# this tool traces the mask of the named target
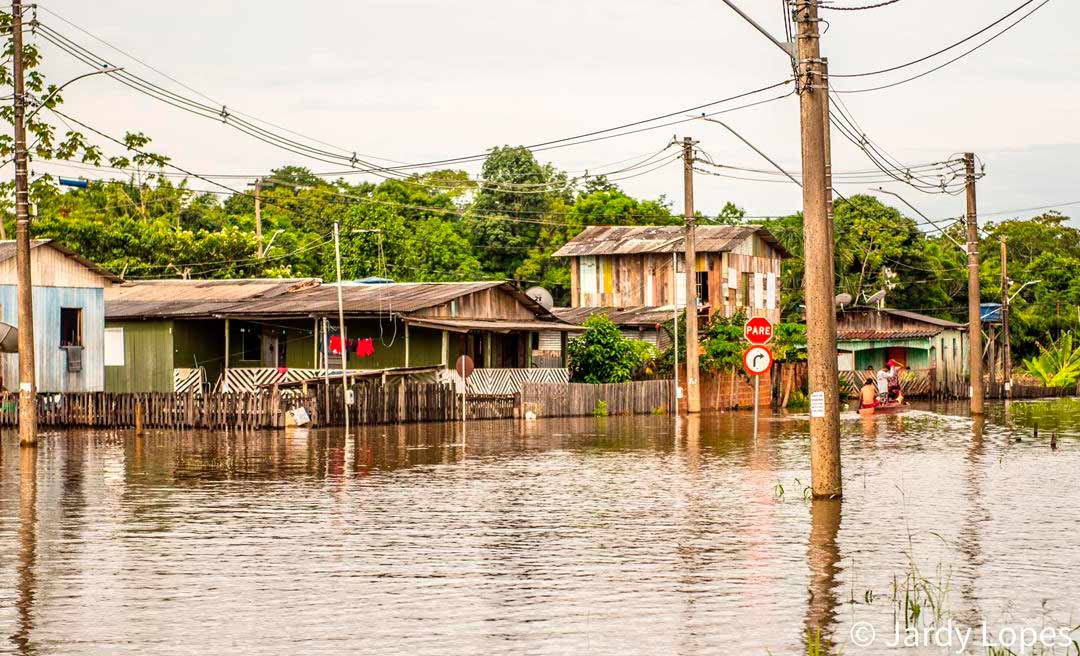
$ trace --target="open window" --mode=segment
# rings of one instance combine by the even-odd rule
[[[241,360],[261,362],[262,358],[261,347],[261,330],[251,326],[241,328]]]
[[[704,305],[708,304],[710,300],[709,296],[708,271],[696,272],[696,288],[697,296],[699,300],[699,304]]]
[[[60,319],[60,347],[83,347],[82,312],[81,308],[61,308]]]

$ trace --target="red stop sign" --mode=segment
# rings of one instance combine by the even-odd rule
[[[765,344],[771,340],[773,336],[773,327],[770,321],[763,317],[755,317],[748,320],[744,326],[744,337],[752,344],[757,345],[761,345]]]

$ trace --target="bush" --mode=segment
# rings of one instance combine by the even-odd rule
[[[614,323],[604,314],[595,314],[585,322],[585,331],[581,336],[571,339],[568,344],[570,381],[597,384],[629,382],[655,357],[655,349],[645,343],[625,338]]]

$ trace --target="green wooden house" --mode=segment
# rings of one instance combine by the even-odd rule
[[[315,279],[248,279],[244,280],[179,280],[132,282],[113,287],[106,293],[106,337],[122,345],[123,359],[106,367],[106,388],[110,391],[183,391],[194,385],[206,389],[245,390],[284,371],[314,378],[328,370],[380,371],[421,367],[451,368],[459,355],[470,355],[478,368],[530,368],[539,333],[551,331],[573,332],[580,328],[564,323],[513,284],[498,281],[450,283],[348,283],[341,285],[346,323],[343,343],[339,332],[337,288]]]

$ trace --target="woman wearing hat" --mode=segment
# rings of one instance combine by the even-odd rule
[[[902,393],[900,388],[899,373],[905,366],[893,359],[889,359],[886,364],[888,368],[888,393],[887,397],[889,401],[895,400],[899,402],[903,401]]]

